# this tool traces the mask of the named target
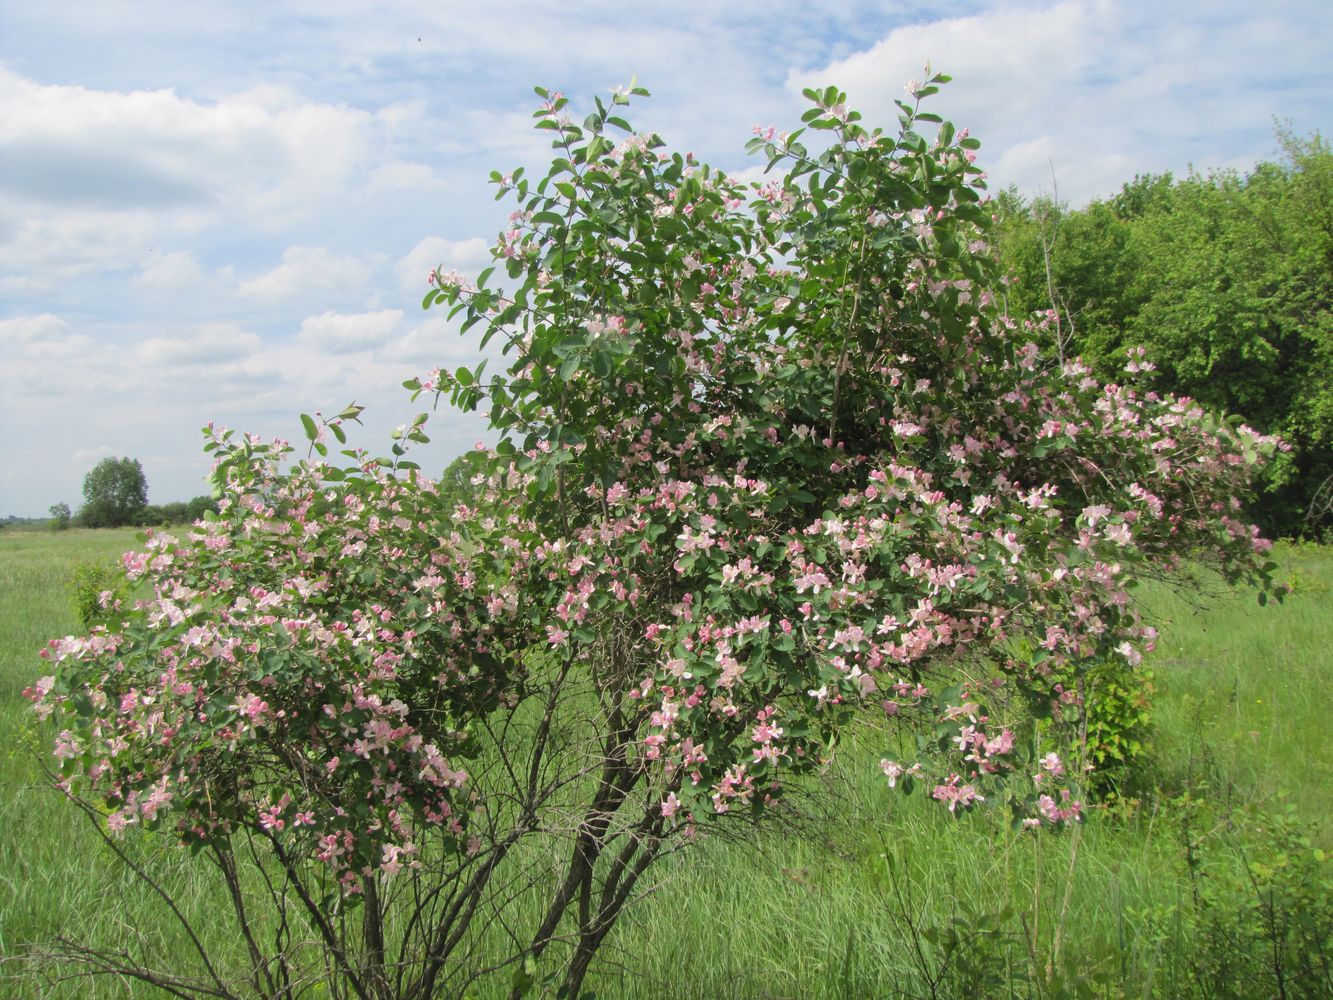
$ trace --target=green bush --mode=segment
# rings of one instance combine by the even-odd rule
[[[108,624],[112,616],[128,594],[128,583],[121,568],[113,564],[86,562],[76,564],[71,577],[70,590],[76,612],[85,629],[89,629],[99,624]]]
[[[1183,939],[1196,943],[1187,958],[1198,995],[1214,998],[1333,996],[1333,862],[1312,839],[1313,828],[1301,823],[1290,803],[1271,813],[1249,809],[1220,823],[1204,822],[1206,812],[1191,802],[1182,817],[1182,833],[1189,873],[1192,905],[1186,909]]]
[[[1100,798],[1115,793],[1123,795],[1135,793],[1148,772],[1143,766],[1151,755],[1153,675],[1151,670],[1142,666],[1132,667],[1121,657],[1100,660],[1085,672],[1086,762],[1093,768],[1089,775],[1089,788]]]
[[[1118,654],[1078,665],[1068,664],[1053,668],[1042,666],[1050,662],[1028,652],[1021,655],[1033,670],[1049,669],[1052,688],[1059,697],[1030,703],[1040,753],[1052,752],[1086,769],[1085,791],[1096,802],[1139,794],[1154,780],[1148,764],[1152,754],[1154,672],[1143,663],[1133,664]]]

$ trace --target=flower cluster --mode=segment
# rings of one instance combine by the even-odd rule
[[[317,463],[280,474],[277,462],[291,448],[210,431],[224,493],[221,516],[198,523],[184,539],[162,534],[125,559],[127,574],[148,589],[117,630],[53,641],[45,652],[55,672],[30,689],[39,712],[78,720],[59,740],[61,783],[82,784],[103,800],[111,830],[171,821],[184,842],[221,843],[243,828],[257,831],[331,864],[350,888],[373,866],[387,870],[415,852],[418,827],[434,826],[462,838],[469,810],[467,759],[475,750],[466,731],[472,712],[504,696],[516,679],[493,667],[508,658],[518,593],[506,580],[521,569],[521,553],[511,547],[477,552],[465,524],[455,525],[440,508],[432,484],[422,478],[396,479],[372,461],[348,475]]]

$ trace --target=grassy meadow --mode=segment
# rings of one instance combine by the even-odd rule
[[[1070,832],[1037,836],[1012,829],[996,809],[953,818],[935,803],[891,794],[876,766],[885,749],[867,733],[848,742],[783,823],[705,842],[658,867],[654,890],[627,913],[604,949],[587,987],[605,998],[1076,997],[1293,997],[1333,995],[1333,871],[1323,852],[1333,849],[1333,752],[1324,732],[1333,677],[1333,548],[1281,546],[1276,557],[1292,592],[1283,604],[1258,607],[1252,593],[1175,594],[1157,585],[1144,597],[1162,634],[1152,658],[1154,734],[1136,787]],[[121,868],[73,808],[42,784],[32,745],[33,721],[21,691],[44,671],[35,654],[47,639],[79,628],[67,584],[79,563],[108,563],[136,542],[134,531],[0,532],[0,725],[6,733],[0,767],[0,995],[19,998],[152,996],[153,992],[111,979],[59,981],[24,960],[34,945],[57,949],[59,937],[161,956],[187,947],[156,899]],[[149,839],[127,838],[127,849],[146,859],[219,953],[238,953],[215,890],[193,876],[191,859]]]

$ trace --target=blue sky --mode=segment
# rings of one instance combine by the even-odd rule
[[[41,515],[58,500],[79,506],[82,477],[101,457],[128,455],[143,461],[153,503],[206,493],[199,429],[207,420],[265,434],[299,438],[299,411],[333,410],[354,399],[369,407],[361,442],[374,449],[416,410],[398,385],[414,373],[473,360],[476,345],[419,304],[431,266],[479,271],[509,208],[492,200],[488,171],[545,165],[547,141],[531,128],[532,86],[552,86],[579,100],[637,77],[655,96],[633,108],[633,123],[731,172],[754,168],[742,151],[754,123],[793,128],[802,110],[801,87],[838,83],[872,123],[892,121],[892,101],[926,63],[955,77],[934,108],[979,137],[992,187],[1051,192],[1074,204],[1112,193],[1135,173],[1236,168],[1277,157],[1273,118],[1289,119],[1297,134],[1333,133],[1333,8],[1326,0],[1237,3],[1226,0],[909,3],[805,0],[545,3],[367,2],[67,2],[43,4],[0,1],[0,514]],[[441,412],[422,464],[437,469],[483,434],[480,422]]]

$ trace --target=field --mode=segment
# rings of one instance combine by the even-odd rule
[[[1284,604],[1258,608],[1251,593],[1177,596],[1158,586],[1145,597],[1163,632],[1152,668],[1154,734],[1135,789],[1070,833],[1038,836],[1013,830],[997,812],[982,810],[956,820],[935,805],[890,794],[875,764],[884,750],[867,735],[846,745],[785,824],[734,837],[712,838],[659,870],[656,889],[630,911],[602,954],[589,986],[601,997],[727,998],[906,996],[1314,996],[1333,987],[1333,874],[1323,851],[1333,847],[1333,752],[1325,735],[1333,668],[1333,550],[1287,545],[1278,549],[1279,575],[1293,590]],[[30,949],[66,938],[117,948],[184,946],[158,902],[121,869],[74,809],[42,784],[32,743],[33,721],[20,692],[43,671],[35,655],[46,639],[78,629],[67,583],[79,562],[108,563],[135,542],[132,532],[0,533],[0,723],[8,735],[0,768],[0,994],[18,997],[152,996],[115,980],[52,982],[23,961]],[[223,952],[234,946],[183,856],[140,842],[131,848],[155,859],[163,882]]]

